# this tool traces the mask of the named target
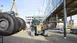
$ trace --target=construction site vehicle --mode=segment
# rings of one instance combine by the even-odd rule
[[[26,26],[25,22],[22,18],[18,17],[15,16],[19,13],[18,12],[14,13],[16,12],[12,11],[13,7],[15,4],[15,0],[13,0],[13,3],[10,11],[8,12],[1,12],[0,15],[0,36],[9,36],[18,32],[22,30],[22,29],[25,30],[25,26]],[[17,12],[17,9],[16,10]]]
[[[2,12],[4,13],[0,13],[0,35],[4,36],[8,36],[16,33],[23,29],[25,29],[25,22],[22,18],[16,17],[6,12]]]
[[[34,26],[34,30],[32,29],[34,31],[31,31],[32,36],[36,36],[40,35],[44,36],[48,36],[48,32],[49,31],[45,30],[44,26],[40,25],[35,26],[37,27]]]
[[[39,23],[40,22],[36,19],[33,19],[32,22],[31,29],[31,33],[30,31],[31,35],[31,36],[35,36],[36,34],[36,28]]]
[[[41,25],[37,25],[36,28],[36,35],[43,35],[43,27]]]
[[[37,20],[35,18],[32,22],[32,24],[31,28],[32,26],[31,31],[31,36],[35,36],[42,35],[44,36],[45,35],[44,32],[45,34],[44,27],[42,24],[38,24],[41,23]]]

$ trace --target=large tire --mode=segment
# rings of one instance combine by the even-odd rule
[[[0,15],[0,35],[4,36],[12,34],[13,30],[14,32],[15,22],[13,18],[12,15],[11,15],[7,13],[3,13],[1,14]],[[4,25],[4,23],[5,23],[5,24]]]
[[[12,12],[4,12],[9,14],[13,16],[12,17],[14,20],[15,26],[14,24],[14,29],[12,34],[14,34],[18,32],[19,32],[20,26],[21,26],[20,22],[17,18],[16,16],[15,18],[16,12],[15,14],[13,10]]]
[[[21,18],[17,17],[20,22],[21,26],[22,27],[18,30],[21,31],[22,29],[25,30],[26,25],[25,21]]]
[[[18,19],[14,16],[10,14],[6,13],[2,13],[1,15],[0,13],[0,35],[5,36],[7,36],[17,33],[20,27],[20,24]]]
[[[13,33],[14,34],[18,32],[19,32],[19,30],[21,27],[20,21],[15,17],[13,15],[14,19],[13,17],[15,23]]]

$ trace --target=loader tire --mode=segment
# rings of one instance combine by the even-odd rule
[[[15,23],[15,22],[12,16],[13,15],[11,15],[7,13],[1,13],[0,16],[0,35],[4,36],[12,34],[13,31],[15,26],[14,27]]]
[[[17,17],[19,20],[21,25],[21,29],[20,30],[22,30],[22,29],[25,30],[26,26],[26,25],[25,21],[21,18]]]

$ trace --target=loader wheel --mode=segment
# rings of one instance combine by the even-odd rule
[[[19,33],[19,30],[21,27],[20,21],[15,17],[14,16],[14,20],[15,22],[13,34],[17,33],[18,31]]]
[[[23,30],[21,29],[25,30],[26,25],[25,21],[21,18],[17,17],[19,19],[21,26],[20,30]]]
[[[11,34],[13,31],[15,26],[15,22],[12,16],[12,15],[6,13],[2,13],[1,15],[0,13],[0,35],[4,35],[3,36]]]
[[[2,13],[1,15],[0,13],[0,35],[3,36],[7,36],[17,33],[20,27],[20,24],[18,19],[14,16],[10,14],[6,13]]]
[[[12,34],[14,34],[18,32],[19,32],[20,26],[20,22],[17,18],[16,16],[15,18],[15,14],[12,10],[12,12],[4,12],[10,14],[14,20],[13,19],[14,23],[14,29]]]

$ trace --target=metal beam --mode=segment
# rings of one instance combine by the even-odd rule
[[[55,12],[55,14],[62,10],[63,10],[63,6],[62,8],[63,4],[63,3],[52,13],[54,14]],[[70,2],[66,4],[67,9],[68,8],[70,4],[74,3],[76,0],[71,0]],[[65,0],[68,1],[70,0]]]

